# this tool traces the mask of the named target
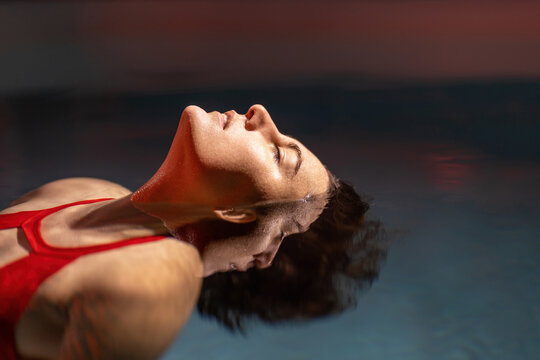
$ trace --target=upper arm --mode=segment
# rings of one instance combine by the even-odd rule
[[[147,299],[136,298],[130,299],[126,297],[114,298],[97,293],[91,294],[86,293],[74,300],[69,312],[69,323],[65,330],[63,341],[61,346],[59,359],[101,359],[105,360],[140,359],[157,359],[174,339],[187,319],[186,314],[180,314],[167,303],[163,304]]]
[[[186,261],[176,263],[179,267],[166,262],[162,259],[148,267],[143,265],[127,276],[119,276],[116,272],[109,270],[109,278],[98,286],[90,285],[73,297],[69,309],[69,322],[66,328],[60,352],[60,359],[112,359],[116,360],[129,359],[157,359],[175,339],[178,333],[187,321],[198,299],[201,283],[201,279],[193,274],[200,269],[182,265],[190,262],[188,256],[182,255]]]

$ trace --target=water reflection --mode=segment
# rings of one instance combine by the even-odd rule
[[[428,165],[431,170],[432,181],[436,189],[453,192],[458,192],[468,185],[471,181],[475,174],[475,164],[481,157],[473,153],[452,147],[446,147],[430,153],[427,156]]]
[[[247,224],[234,224],[216,221],[199,223],[182,228],[177,236],[203,236],[211,239],[201,253],[209,276],[205,278],[197,309],[204,316],[214,318],[231,330],[246,331],[246,320],[260,319],[270,323],[297,320],[305,320],[340,312],[355,305],[359,289],[366,289],[377,278],[381,263],[387,255],[387,242],[382,224],[378,221],[366,220],[365,213],[370,206],[365,202],[349,199],[357,196],[348,184],[341,184],[336,195],[331,198],[318,218],[307,230],[302,224],[309,223],[312,216],[319,213],[326,202],[321,200],[292,202],[266,206],[262,211],[264,215],[261,220]],[[286,233],[280,233],[279,228],[287,229]],[[287,231],[297,232],[287,237]],[[239,271],[228,271],[236,267]]]

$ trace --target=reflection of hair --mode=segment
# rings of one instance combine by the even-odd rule
[[[384,232],[380,222],[365,220],[365,214],[369,206],[354,190],[350,185],[337,179],[330,173],[331,183],[330,195],[326,208],[306,232],[289,236],[283,242],[271,267],[263,270],[252,269],[246,272],[217,273],[205,279],[198,304],[199,311],[203,316],[214,317],[231,330],[244,330],[245,320],[256,317],[271,323],[289,320],[303,320],[339,312],[356,305],[356,291],[369,286],[378,275],[380,263],[386,257],[386,244],[383,240]]]

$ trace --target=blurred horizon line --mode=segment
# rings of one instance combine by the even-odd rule
[[[369,81],[443,81],[455,79],[502,78],[540,78],[540,2],[522,1],[437,1],[415,0],[356,1],[276,2],[207,0],[209,1],[151,2],[101,1],[95,2],[0,2],[0,96],[5,95],[67,90],[96,92],[182,90],[292,82],[316,82],[326,78],[360,77]]]
[[[97,88],[84,88],[70,87],[35,89],[31,91],[4,93],[0,92],[0,99],[34,98],[53,96],[57,95],[68,98],[86,97],[90,98],[109,97],[118,97],[159,96],[223,92],[260,91],[281,89],[310,88],[314,89],[321,88],[333,88],[354,91],[368,91],[428,88],[443,88],[469,86],[514,85],[527,85],[540,84],[540,77],[519,77],[511,76],[489,77],[448,78],[434,79],[398,78],[389,77],[385,78],[354,76],[327,76],[325,77],[314,77],[303,79],[281,80],[211,85],[202,83],[198,86],[168,87],[149,87],[111,88],[107,89]]]

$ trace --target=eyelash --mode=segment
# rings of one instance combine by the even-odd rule
[[[274,159],[279,165],[281,158],[281,153],[279,147],[276,145],[275,145],[273,153],[274,153]]]

